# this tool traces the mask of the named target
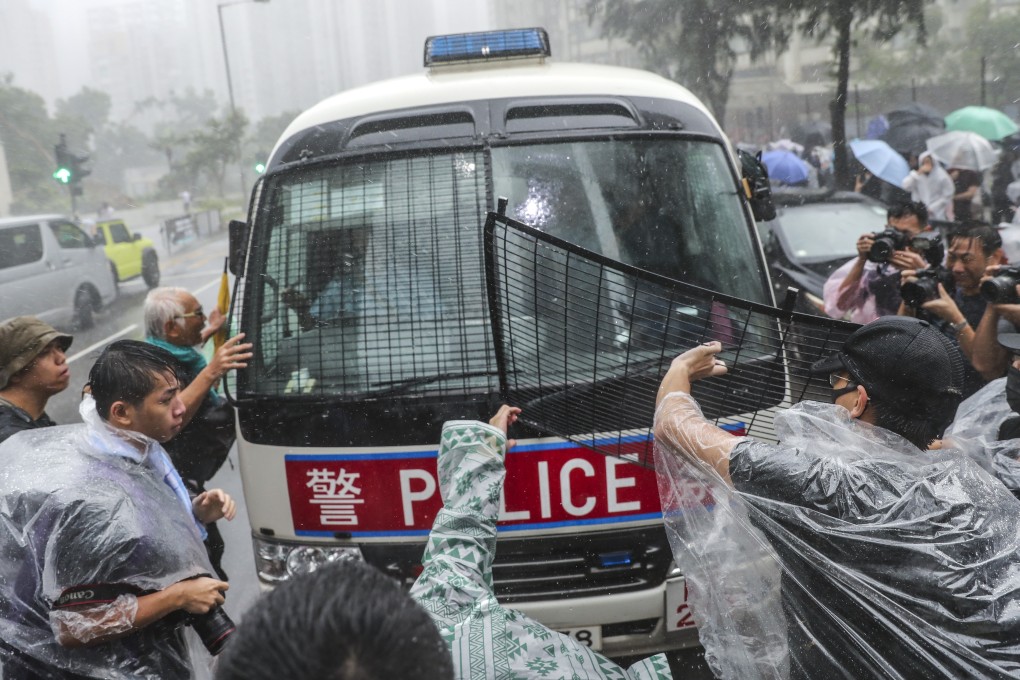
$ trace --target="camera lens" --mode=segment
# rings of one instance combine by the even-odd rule
[[[927,278],[906,282],[901,288],[901,295],[904,302],[911,307],[917,307],[927,301],[935,298],[938,294],[937,283],[934,279]]]
[[[889,237],[880,237],[875,240],[868,255],[868,259],[873,262],[880,263],[884,263],[889,261],[895,249],[895,243]]]
[[[993,303],[1015,303],[1018,301],[1015,288],[1018,282],[1013,276],[1005,275],[1000,275],[987,280],[982,283],[980,289],[981,296],[988,302]]]
[[[192,616],[190,623],[192,627],[198,635],[209,652],[214,656],[220,653],[235,630],[235,625],[221,606],[215,606],[205,614]]]

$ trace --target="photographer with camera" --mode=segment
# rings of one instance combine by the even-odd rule
[[[235,503],[222,489],[209,490],[192,500],[161,444],[181,430],[184,411],[176,362],[168,352],[147,343],[125,340],[108,345],[90,371],[88,393],[79,408],[85,424],[37,429],[16,434],[0,446],[5,473],[0,478],[0,652],[5,678],[112,678],[191,679],[191,657],[182,627],[189,623],[210,651],[216,654],[233,631],[233,624],[220,607],[229,584],[207,576],[213,572],[203,544],[204,523],[235,517]]]
[[[951,237],[945,268],[951,275],[955,289],[944,276],[939,281],[938,268],[932,268],[925,271],[906,270],[902,272],[904,302],[898,311],[900,315],[923,317],[935,324],[944,334],[956,343],[966,358],[964,396],[968,397],[983,386],[990,378],[973,363],[976,349],[988,340],[978,340],[978,329],[986,311],[987,302],[981,293],[982,281],[987,268],[996,267],[1004,261],[1001,238],[993,227],[973,222]]]
[[[914,202],[892,207],[888,210],[886,231],[862,234],[857,243],[858,256],[837,269],[824,284],[825,313],[834,318],[846,318],[856,323],[865,324],[882,316],[895,314],[900,304],[900,272],[904,270],[917,270],[939,262],[925,256],[932,242],[938,239],[937,233],[932,231],[928,221],[928,210],[923,203]]]

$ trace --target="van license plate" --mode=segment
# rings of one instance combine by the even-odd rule
[[[602,643],[601,626],[589,626],[584,628],[564,629],[559,630],[559,632],[572,638],[579,643],[587,646],[596,651],[602,650]]]
[[[668,632],[696,626],[688,601],[689,594],[685,578],[680,578],[667,581],[666,594],[666,626]]]

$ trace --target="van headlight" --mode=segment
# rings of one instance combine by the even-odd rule
[[[258,577],[268,583],[280,583],[294,576],[311,572],[328,563],[350,560],[363,561],[363,555],[357,546],[319,546],[286,544],[253,537],[253,544]]]

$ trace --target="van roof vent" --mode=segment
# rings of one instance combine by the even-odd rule
[[[560,103],[517,106],[508,109],[506,115],[506,130],[511,133],[602,128],[632,128],[640,125],[633,111],[625,105],[615,102],[587,102],[585,103]]]

